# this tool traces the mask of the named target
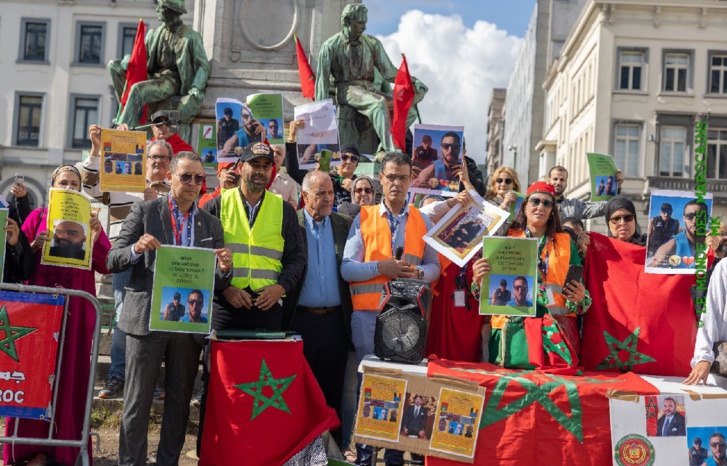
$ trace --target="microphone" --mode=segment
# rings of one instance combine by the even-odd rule
[[[402,246],[398,246],[395,251],[395,256],[396,260],[401,260],[403,253],[404,248]]]

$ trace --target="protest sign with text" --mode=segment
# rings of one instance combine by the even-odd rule
[[[340,165],[339,137],[335,106],[331,99],[314,102],[295,107],[294,114],[294,119],[304,119],[306,128],[299,129],[297,135],[297,155],[300,169],[313,169],[322,150],[328,150],[332,151],[331,166]]]
[[[90,227],[91,215],[91,199],[83,193],[65,189],[50,188],[50,192],[46,226],[50,240],[44,243],[41,258],[41,264],[71,267],[90,270],[93,252],[93,232]]]
[[[100,191],[117,192],[143,192],[146,187],[146,133],[142,131],[127,131],[105,129],[101,130],[101,168],[99,172]]]
[[[488,237],[483,240],[483,257],[488,258],[492,270],[483,277],[481,287],[480,314],[534,317],[536,313],[535,300],[537,293],[537,282],[536,278],[538,257],[537,238]]]
[[[262,93],[264,94],[256,94],[248,95],[246,99],[248,106],[255,116],[265,129],[265,136],[270,144],[284,144],[283,128],[283,100],[281,94]]]

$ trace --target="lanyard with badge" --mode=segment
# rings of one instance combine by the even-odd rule
[[[169,197],[170,221],[171,219],[172,228],[175,239],[175,245],[179,246],[183,246],[181,235],[184,224],[186,221],[186,240],[187,246],[191,246],[192,221],[188,221],[191,212],[191,208],[185,213],[182,219],[178,219],[180,215],[178,208],[175,214],[175,207],[173,204],[171,197]]]

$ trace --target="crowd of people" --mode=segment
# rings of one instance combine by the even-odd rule
[[[41,248],[50,239],[46,227],[47,207],[30,211],[22,184],[13,187],[13,201],[6,229],[5,280],[95,292],[94,273],[111,274],[117,315],[108,380],[99,397],[124,399],[119,446],[119,465],[146,464],[147,434],[152,399],[163,395],[165,406],[156,464],[177,464],[182,447],[199,360],[209,360],[204,340],[197,335],[149,331],[155,250],[166,244],[213,249],[218,258],[210,327],[216,331],[238,329],[292,330],[302,336],[305,356],[327,401],[341,419],[350,418],[353,407],[344,401],[345,385],[357,383],[347,378],[346,365],[351,348],[357,363],[373,351],[377,311],[383,284],[392,279],[415,278],[430,283],[434,297],[430,311],[426,354],[461,361],[487,361],[509,367],[527,367],[528,353],[514,338],[503,339],[505,329],[521,325],[523,318],[479,315],[480,281],[491,269],[488,258],[477,255],[463,267],[454,264],[421,239],[448,210],[470,202],[472,191],[503,210],[510,210],[522,186],[515,170],[502,166],[491,174],[488,186],[468,156],[461,165],[451,167],[462,188],[454,197],[427,196],[418,208],[408,202],[408,192],[428,155],[426,146],[413,157],[402,152],[388,152],[382,159],[377,183],[372,178],[355,174],[361,158],[355,145],[341,146],[341,165],[329,172],[299,170],[295,150],[296,131],[305,125],[299,120],[291,122],[285,147],[253,142],[241,149],[238,162],[218,165],[218,189],[203,193],[205,175],[201,159],[168,132],[167,114],[154,115],[154,136],[147,146],[147,188],[141,193],[102,192],[99,185],[101,127],[93,125],[88,130],[93,145],[88,158],[77,166],[64,164],[53,171],[51,187],[84,191],[110,207],[108,237],[94,213],[88,229],[93,235],[93,270],[71,269],[40,263]],[[610,238],[647,248],[646,238],[639,227],[633,202],[622,196],[596,203],[565,198],[568,170],[553,166],[547,178],[530,184],[511,224],[505,224],[495,235],[538,239],[537,281],[530,290],[525,276],[482,296],[493,303],[536,304],[537,316],[563,336],[561,356],[575,366],[581,347],[579,319],[591,306],[590,294],[580,279],[565,283],[569,267],[582,264],[590,244],[590,233],[583,230],[583,219],[605,216]],[[89,375],[94,312],[88,303],[71,298],[56,420],[57,438],[70,438],[81,429],[85,394],[73,388],[73,383]],[[727,261],[719,262],[726,250],[727,232],[722,224],[721,237],[709,237],[708,244],[716,260],[708,292],[709,310],[697,338],[693,371],[685,383],[705,381],[715,357],[712,344],[726,339],[725,294],[727,287]],[[649,220],[650,244],[657,253],[683,234],[665,203],[660,216]],[[75,462],[75,449],[17,445],[3,452],[8,465],[43,451],[63,465]],[[184,320],[187,311],[178,293],[164,309],[164,320]],[[44,436],[47,422],[21,420],[18,433],[25,436]],[[350,445],[352,426],[348,423],[330,434],[342,451]],[[191,321],[197,321],[202,302],[201,292],[186,296]],[[371,447],[359,444],[349,458],[359,464],[370,464]],[[403,452],[387,450],[386,465],[403,465]],[[156,386],[163,358],[167,369],[162,388]],[[458,158],[459,145],[452,142],[447,150]],[[201,394],[201,415],[203,419],[207,392]],[[12,431],[16,420],[9,419],[6,428]],[[203,380],[208,380],[209,369],[205,363]],[[619,188],[623,180],[619,172],[615,178]],[[412,454],[413,465],[424,459]],[[684,209],[701,209],[692,203]]]

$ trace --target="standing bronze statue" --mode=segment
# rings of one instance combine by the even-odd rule
[[[355,121],[356,114],[349,109],[354,109],[368,118],[379,140],[378,151],[396,151],[391,134],[390,105],[393,97],[389,83],[394,82],[398,71],[389,58],[380,42],[375,37],[362,33],[366,30],[367,10],[363,4],[349,4],[344,8],[341,16],[342,30],[324,42],[319,53],[315,94],[316,101],[331,98],[331,84],[335,91],[334,95],[338,110],[340,139],[342,144],[357,144],[362,151],[378,149],[368,144]],[[416,95],[413,103],[421,101],[428,89],[422,82],[412,77]],[[417,118],[413,105],[407,120],[407,127]]]
[[[164,109],[179,110],[183,125],[181,132],[189,132],[189,126],[199,110],[204,98],[203,93],[211,70],[201,36],[191,28],[182,23],[181,16],[187,12],[183,0],[159,0],[156,10],[162,25],[156,29],[149,30],[146,35],[147,62],[148,80],[134,84],[131,88],[123,111],[118,119],[117,124],[127,123],[132,128],[138,125],[140,115],[145,104],[161,103],[158,107],[150,110]],[[130,57],[128,54],[123,60],[112,60],[108,65],[117,99],[123,95],[126,77],[126,71]],[[178,102],[163,102],[176,96],[180,97]],[[183,138],[188,140],[189,135],[181,134]]]

